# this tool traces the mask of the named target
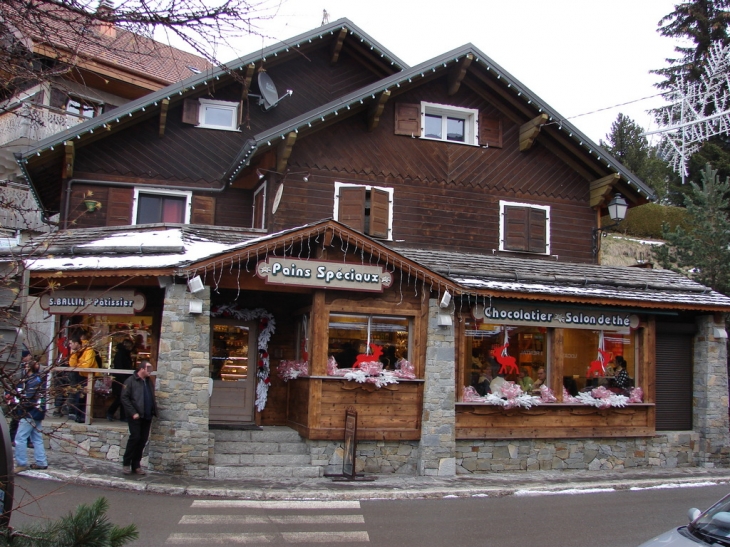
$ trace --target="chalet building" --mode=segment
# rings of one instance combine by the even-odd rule
[[[446,475],[532,469],[595,469],[727,465],[728,397],[725,318],[730,299],[666,269],[599,266],[600,222],[610,203],[642,204],[654,197],[650,189],[484,53],[469,44],[411,68],[345,18],[213,70],[168,86],[36,144],[16,159],[46,213],[59,214],[63,228],[25,261],[44,308],[57,319],[58,328],[81,324],[93,333],[108,366],[120,335],[134,331],[138,357],[149,355],[155,364],[161,416],[154,424],[148,459],[153,469],[196,476],[311,476],[340,471],[349,458],[344,433],[347,409],[356,410],[356,470],[365,472]],[[117,458],[122,434],[96,422],[87,425],[85,450],[98,457]],[[103,398],[96,398],[95,417],[104,418]]]

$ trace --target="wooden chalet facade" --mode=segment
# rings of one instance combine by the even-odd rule
[[[50,312],[65,315],[113,339],[114,323],[125,323],[110,310],[90,309],[88,301],[64,300],[70,307],[54,308],[50,299],[81,298],[80,285],[94,298],[133,301],[127,290],[144,296],[145,310],[125,310],[147,328],[146,347],[156,363],[161,414],[149,448],[152,468],[195,475],[236,476],[208,441],[251,426],[288,426],[308,441],[313,468],[332,470],[340,460],[346,409],[358,410],[359,470],[435,475],[538,469],[723,465],[727,463],[728,403],[724,315],[730,300],[670,271],[596,266],[595,234],[608,202],[620,192],[632,207],[653,198],[651,190],[472,44],[410,68],[344,18],[229,64],[229,72],[217,69],[160,90],[47,140],[17,158],[47,213],[59,213],[66,229],[47,241],[52,252],[27,261]],[[636,391],[614,389],[611,370],[621,357]],[[513,390],[517,382],[539,382],[549,388],[529,397]],[[90,192],[103,206],[87,213],[83,201]]]

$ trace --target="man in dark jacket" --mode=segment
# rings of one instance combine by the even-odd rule
[[[45,382],[40,373],[40,364],[34,360],[29,360],[26,364],[27,375],[18,390],[20,394],[20,400],[19,407],[22,412],[16,436],[16,446],[15,455],[16,463],[15,472],[19,473],[28,469],[27,441],[30,437],[33,446],[35,463],[29,466],[33,469],[47,469],[48,465],[46,457],[42,434],[42,421],[45,416],[45,397],[44,392]]]
[[[157,415],[154,384],[150,377],[153,371],[153,367],[149,360],[142,360],[134,374],[125,381],[122,393],[122,404],[128,418],[128,424],[130,433],[123,459],[123,473],[145,475],[145,471],[141,467],[141,461],[143,450],[149,437],[152,417]]]

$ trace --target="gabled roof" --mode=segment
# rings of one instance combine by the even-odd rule
[[[24,252],[27,269],[35,276],[100,277],[106,276],[173,275],[188,277],[205,272],[219,272],[211,278],[220,279],[221,272],[236,270],[254,275],[256,263],[267,255],[284,256],[288,250],[292,257],[307,259],[312,251],[333,236],[345,242],[351,253],[356,249],[423,282],[423,286],[441,292],[446,288],[456,295],[480,298],[501,298],[629,307],[640,309],[693,310],[726,312],[730,310],[730,298],[714,291],[679,274],[666,270],[576,264],[544,260],[414,249],[393,249],[336,221],[328,219],[276,233],[263,235],[250,230],[204,226],[165,224],[68,230],[32,240],[31,244],[7,252],[17,256]],[[316,245],[302,243],[314,240]],[[38,258],[33,257],[35,246]]]
[[[19,156],[22,162],[33,156],[41,154],[66,141],[93,134],[94,130],[112,128],[117,124],[158,105],[164,99],[170,100],[194,93],[197,86],[204,86],[212,81],[227,77],[232,72],[245,70],[250,64],[285,55],[298,55],[297,50],[309,43],[331,37],[342,29],[369,48],[373,56],[378,56],[394,70],[402,70],[408,66],[402,61],[350,21],[344,18],[268,47],[215,68],[210,69],[198,75],[194,75],[138,99],[125,104],[111,111],[38,142]]]

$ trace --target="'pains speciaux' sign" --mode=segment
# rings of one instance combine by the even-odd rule
[[[269,284],[310,287],[317,288],[333,288],[360,291],[381,292],[392,284],[392,275],[379,266],[364,265],[339,262],[300,260],[292,258],[283,258],[269,257],[264,261],[259,262],[257,266],[257,274]]]

